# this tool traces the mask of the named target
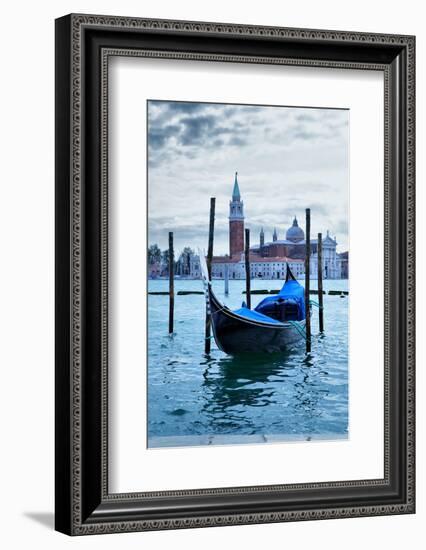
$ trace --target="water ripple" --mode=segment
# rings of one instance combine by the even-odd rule
[[[164,437],[165,445],[213,444],[216,436],[235,436],[235,442],[242,442],[241,436],[265,436],[259,442],[268,440],[268,436],[282,436],[282,440],[292,440],[296,436],[305,439],[315,437],[340,438],[348,434],[348,299],[337,296],[325,296],[325,335],[318,335],[315,315],[313,321],[312,353],[306,356],[303,341],[284,354],[252,354],[248,357],[229,357],[218,350],[213,341],[211,356],[204,356],[204,297],[200,295],[176,296],[176,332],[171,338],[167,333],[168,297],[157,296],[149,297],[148,372],[148,434],[150,446],[156,446]],[[225,300],[229,307],[239,307],[244,281],[230,281],[231,294]],[[198,288],[200,281],[176,281],[176,290]],[[330,288],[346,289],[347,281],[326,281]],[[167,281],[150,281],[150,287],[160,290],[167,286]],[[221,300],[222,282],[214,283]],[[268,281],[254,281],[258,284],[267,285]]]

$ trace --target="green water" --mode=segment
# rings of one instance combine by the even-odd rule
[[[312,353],[306,357],[304,340],[289,352],[271,355],[263,354],[238,358],[229,357],[218,349],[213,340],[211,354],[207,357],[204,352],[205,299],[203,295],[175,296],[175,334],[168,336],[168,296],[149,296],[148,303],[148,447],[217,444],[229,444],[320,439],[339,439],[348,437],[348,297],[324,295],[325,333],[318,335],[318,310],[313,307],[312,330]],[[240,308],[246,281],[229,281],[229,296],[224,297],[224,281],[213,281],[214,290],[219,299],[231,308]],[[202,282],[195,280],[175,280],[175,290],[202,290]],[[348,280],[328,280],[324,282],[324,290],[348,290]],[[282,281],[253,280],[252,288],[280,289]],[[149,291],[168,291],[168,280],[150,280]],[[255,294],[252,298],[252,308],[265,296]],[[316,281],[311,281],[311,288],[316,289]],[[319,298],[314,295],[310,298],[316,302]]]

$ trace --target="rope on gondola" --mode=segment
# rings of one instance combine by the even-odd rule
[[[212,315],[215,314],[222,312],[222,311],[227,310],[229,311],[229,308],[225,305],[223,305],[223,307],[216,309],[218,310],[211,313]]]
[[[313,305],[320,309],[324,309],[323,306],[320,306],[319,303],[316,302],[312,300],[309,300],[309,304],[312,305]]]
[[[296,321],[288,320],[289,324],[293,326],[306,341],[306,337],[307,339],[306,333],[303,329],[303,328],[299,326],[299,325]]]

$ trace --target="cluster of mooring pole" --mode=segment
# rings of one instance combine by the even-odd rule
[[[305,278],[305,293],[304,298],[305,302],[306,322],[306,353],[311,353],[311,334],[310,295],[310,267],[311,245],[310,236],[311,222],[310,209],[306,208],[306,215]],[[173,232],[169,232],[169,334],[173,334],[174,322],[174,255]],[[321,333],[324,331],[323,296],[322,243],[322,233],[318,233],[317,247],[318,265],[318,271],[317,275],[318,283],[318,299],[319,321],[319,329]],[[208,247],[207,257],[206,260],[209,279],[211,281],[214,234],[215,210],[215,197],[210,198],[210,213]],[[250,229],[245,229],[245,249],[246,299],[248,309],[251,309],[251,292],[250,259],[249,255],[250,249]],[[206,308],[205,333],[205,354],[210,353],[211,347],[211,320],[208,302]],[[225,290],[225,294],[229,294],[229,267],[226,263],[224,272]]]
[[[215,200],[216,200],[213,196],[210,200],[210,212],[209,231],[208,248],[207,257],[206,261],[209,279],[211,281],[212,262],[213,254],[214,227],[215,215]],[[205,353],[209,355],[211,348],[211,319],[208,302],[206,302],[206,309],[205,332]]]
[[[311,251],[310,236],[310,210],[308,207],[306,210],[306,230],[305,263],[305,307],[306,323],[305,327],[306,335],[306,353],[310,353],[311,349],[311,335],[310,302],[309,293],[310,295],[310,255]]]
[[[317,249],[318,263],[318,273],[317,277],[318,281],[318,294],[319,300],[318,298],[319,309],[318,307],[319,315],[319,329],[321,333],[324,331],[323,303],[323,291],[322,268],[322,233],[318,233]]]
[[[174,320],[174,257],[173,232],[169,232],[169,334],[173,334]]]
[[[247,307],[251,310],[251,306],[250,279],[250,263],[249,259],[250,243],[250,229],[245,229],[245,262],[246,284],[246,299]]]

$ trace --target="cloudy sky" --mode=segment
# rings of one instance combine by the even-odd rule
[[[148,105],[148,160],[149,244],[157,243],[162,250],[168,247],[168,232],[173,231],[177,253],[185,246],[207,249],[210,197],[216,197],[216,212],[214,254],[228,253],[228,218],[235,171],[237,171],[241,195],[244,205],[246,227],[251,228],[251,243],[257,243],[260,227],[264,228],[266,241],[272,240],[273,228],[277,228],[279,238],[285,238],[285,233],[295,215],[304,229],[304,208],[311,207],[312,231],[313,238],[320,230],[325,234],[327,229],[338,239],[338,251],[348,250],[348,189],[349,181],[348,134],[349,110],[192,103],[149,100]]]

